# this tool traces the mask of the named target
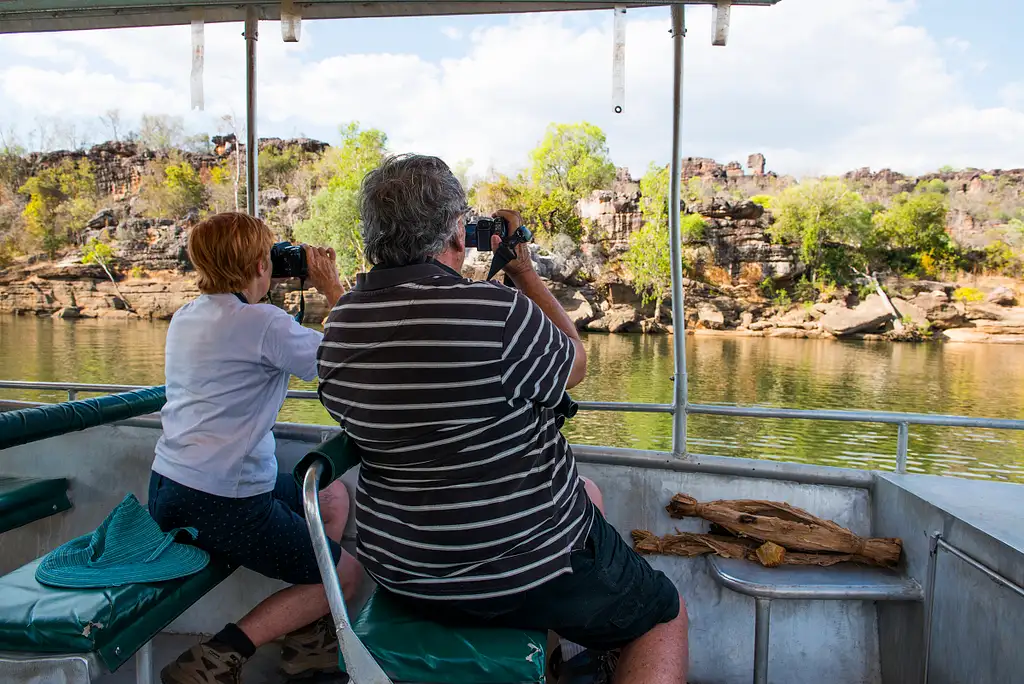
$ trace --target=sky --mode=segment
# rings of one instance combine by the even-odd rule
[[[1011,0],[784,0],[774,8],[735,7],[727,48],[711,46],[711,10],[705,6],[687,8],[683,155],[744,162],[753,152],[765,153],[770,171],[798,176],[840,173],[863,166],[918,174],[941,167],[1024,168],[1024,53],[1016,41],[1024,22],[1024,3]],[[672,49],[668,8],[648,8],[627,13],[625,110],[616,115],[612,101],[612,11],[497,16],[303,21],[300,43],[284,44],[277,22],[261,22],[258,48],[259,136],[337,138],[339,125],[352,121],[387,132],[391,151],[437,154],[453,165],[471,159],[471,175],[520,170],[549,123],[590,121],[605,130],[613,162],[640,176],[650,163],[667,164],[671,153]],[[204,111],[190,110],[191,32],[189,26],[0,36],[0,129],[29,146],[33,131],[59,121],[95,141],[110,137],[98,117],[115,108],[129,127],[145,113],[181,116],[190,132],[217,133],[226,114],[244,122],[244,44],[241,24],[210,24],[205,29]]]

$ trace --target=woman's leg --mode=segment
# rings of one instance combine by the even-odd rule
[[[322,584],[297,584],[271,595],[259,604],[237,623],[256,647],[272,641],[309,624],[329,613],[329,607]],[[350,497],[344,485],[339,479],[320,492],[321,515],[328,538],[340,542],[350,511]],[[337,568],[346,601],[352,601],[361,584],[363,571],[359,563],[351,554],[343,550]]]

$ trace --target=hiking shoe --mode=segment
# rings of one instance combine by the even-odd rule
[[[241,684],[241,668],[245,659],[233,649],[223,644],[214,641],[210,641],[195,646],[184,652],[172,663],[165,667],[160,674],[161,684]]]
[[[562,660],[561,647],[556,647],[551,656],[551,670],[555,678],[556,684],[611,684],[619,656],[619,651],[600,651],[587,649],[567,661]]]
[[[302,678],[322,673],[339,673],[339,645],[335,627],[332,617],[328,615],[286,636],[282,643],[280,670],[288,679]]]

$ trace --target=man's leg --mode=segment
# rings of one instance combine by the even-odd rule
[[[686,684],[689,660],[688,647],[688,621],[684,599],[679,595],[679,614],[671,621],[658,624],[637,639],[622,647],[613,678],[614,684]],[[587,495],[598,510],[604,515],[603,493],[590,478],[582,477]],[[571,660],[565,655],[578,653],[581,648],[569,640],[560,637],[559,641],[566,661]]]
[[[659,624],[639,638],[622,648],[614,679],[615,684],[686,684],[689,660],[688,643],[688,621],[685,603],[681,594],[679,600],[680,610],[678,616],[670,622]]]
[[[309,624],[329,613],[329,606],[322,584],[301,584],[284,589],[265,599],[237,623],[256,648]],[[339,479],[320,493],[321,515],[328,538],[340,543],[349,514],[350,498],[344,485]],[[337,567],[345,599],[350,602],[358,591],[362,578],[362,570],[358,561],[347,552],[343,551]]]

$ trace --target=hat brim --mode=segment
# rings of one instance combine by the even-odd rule
[[[44,557],[37,567],[35,577],[39,583],[60,588],[83,589],[117,587],[130,584],[162,582],[192,575],[206,567],[210,561],[208,553],[194,546],[174,542],[152,561],[103,566],[89,565],[89,535],[87,535],[70,541]]]

